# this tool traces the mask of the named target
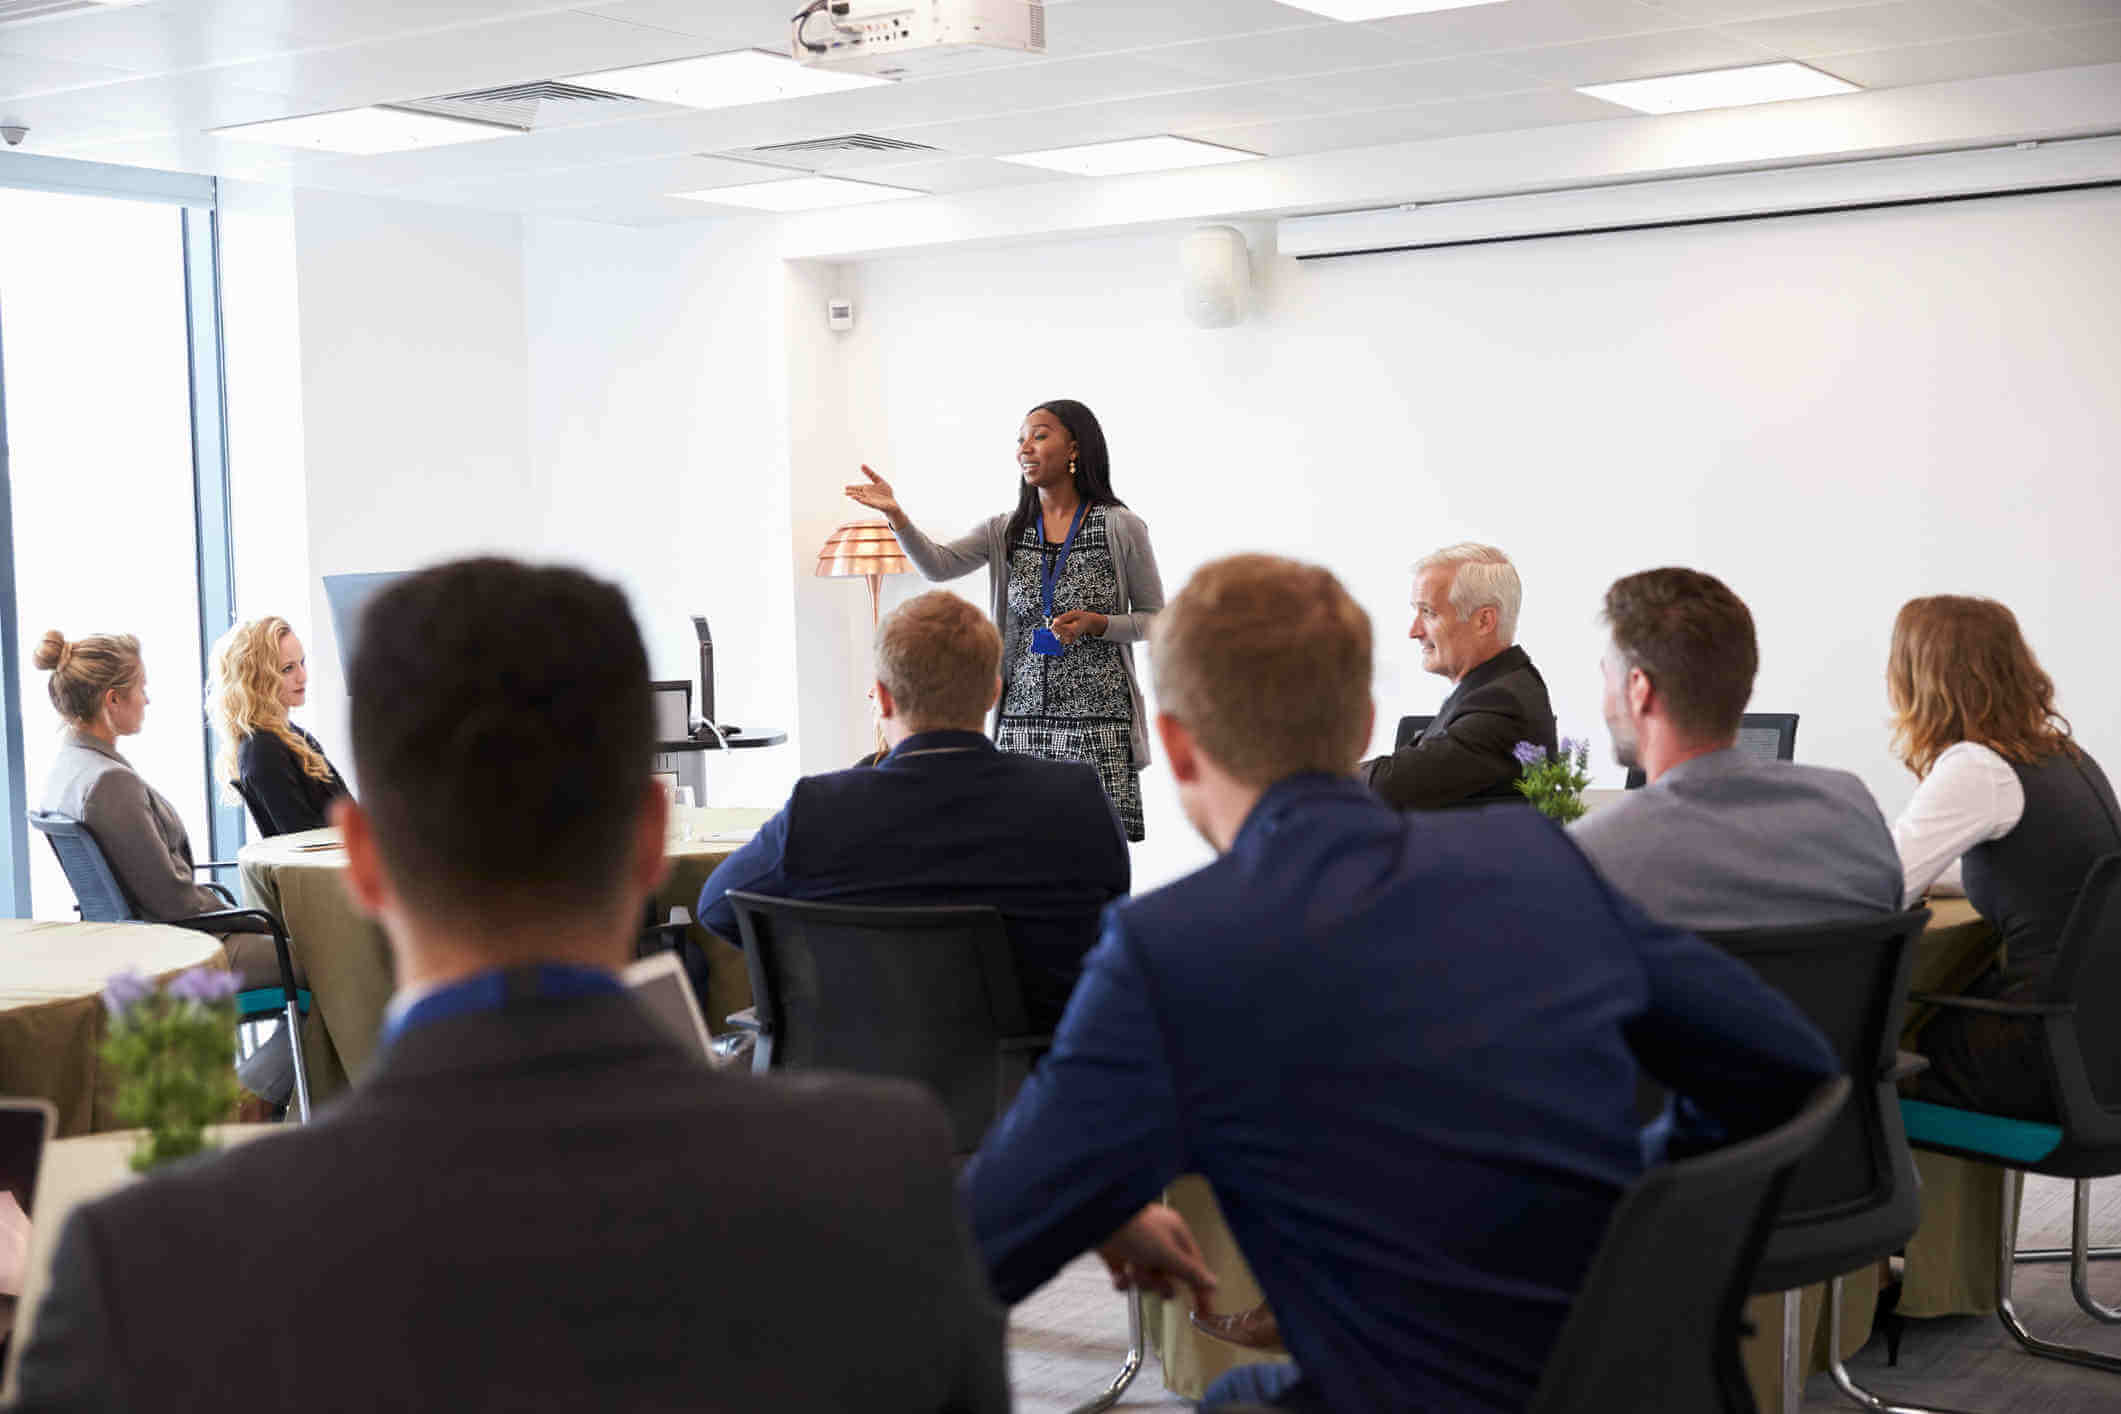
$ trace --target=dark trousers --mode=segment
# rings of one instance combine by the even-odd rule
[[[1328,1414],[1327,1406],[1312,1387],[1303,1380],[1300,1370],[1292,1364],[1269,1363],[1241,1366],[1225,1373],[1207,1389],[1198,1408],[1210,1412],[1222,1406],[1241,1405],[1263,1406],[1303,1414]]]

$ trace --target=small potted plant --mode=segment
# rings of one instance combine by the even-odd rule
[[[118,1079],[116,1103],[120,1122],[146,1130],[132,1156],[131,1167],[140,1173],[209,1149],[206,1126],[229,1118],[240,1093],[231,1061],[238,979],[228,971],[202,967],[183,972],[158,991],[154,983],[134,972],[111,977],[103,994],[111,1022],[101,1055]]]
[[[1563,737],[1558,755],[1550,755],[1544,747],[1529,741],[1520,741],[1512,750],[1522,769],[1515,786],[1540,812],[1563,826],[1572,823],[1587,812],[1582,796],[1589,784],[1588,761],[1591,741]]]

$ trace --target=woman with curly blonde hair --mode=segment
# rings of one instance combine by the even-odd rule
[[[350,792],[312,735],[291,723],[288,711],[305,703],[308,677],[303,644],[285,618],[267,616],[236,624],[214,645],[205,707],[220,741],[214,770],[229,799],[243,798],[263,835],[273,836],[325,826],[331,801]]]
[[[1957,864],[1968,900],[2002,933],[2006,962],[1976,978],[1967,995],[2005,1000],[2043,1000],[2054,972],[2060,935],[2094,861],[2121,851],[2121,808],[2102,768],[2072,740],[2069,722],[2056,710],[2053,680],[2039,665],[2007,606],[1982,597],[1930,596],[1903,605],[1894,626],[1887,671],[1896,752],[1921,783],[1893,828],[1911,904]],[[1919,1046],[1933,1061],[1914,1089],[1924,1099],[2028,1119],[2054,1118],[2038,1033],[2006,1018],[1949,1010],[1927,1022]]]

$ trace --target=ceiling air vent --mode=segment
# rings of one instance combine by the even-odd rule
[[[64,15],[108,8],[91,0],[0,0],[0,25],[53,18]]]
[[[525,130],[565,125],[572,122],[621,118],[663,106],[623,95],[556,81],[543,81],[402,102],[390,106],[428,113],[514,127]]]
[[[856,133],[756,147],[744,150],[750,154],[774,157],[797,155],[813,155],[842,152],[925,153],[938,152],[942,150],[928,145],[869,134]]]

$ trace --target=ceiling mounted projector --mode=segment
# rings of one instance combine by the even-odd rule
[[[948,73],[990,65],[1005,54],[1042,55],[1045,51],[1044,0],[818,0],[799,13],[793,25],[790,54],[804,65],[896,79]]]

